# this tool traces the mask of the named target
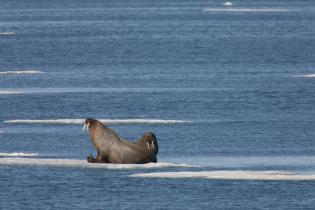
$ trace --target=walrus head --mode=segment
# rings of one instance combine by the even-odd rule
[[[90,141],[97,151],[105,150],[103,149],[110,147],[108,146],[114,143],[112,142],[119,142],[121,141],[118,135],[113,130],[109,128],[101,122],[97,120],[91,118],[87,118],[84,124],[83,131],[83,133],[87,127],[89,130],[90,137]]]
[[[109,138],[120,139],[118,135],[111,129],[109,128],[101,122],[97,120],[91,118],[87,118],[85,121],[85,123],[83,129],[83,133],[87,127],[88,128],[90,132],[91,139],[95,137]]]
[[[93,130],[100,124],[102,123],[97,120],[91,118],[87,118],[85,121],[83,129],[83,132],[85,132],[86,128],[90,130],[93,129]]]
[[[93,144],[95,148],[97,148],[98,142],[102,141],[101,140],[100,138],[97,138],[103,133],[99,131],[102,131],[104,129],[104,125],[99,121],[91,118],[87,118],[85,121],[83,129],[83,132],[85,132],[86,127],[89,130],[90,138],[91,143]]]

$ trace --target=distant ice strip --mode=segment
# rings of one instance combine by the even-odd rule
[[[300,75],[294,75],[294,77],[300,77],[313,78],[315,77],[315,72],[314,74],[310,74]]]
[[[290,12],[290,10],[286,9],[267,8],[208,8],[210,9],[205,9],[206,12]]]
[[[19,92],[25,94],[45,94],[68,93],[157,93],[170,92],[174,93],[181,92],[199,92],[220,91],[225,90],[227,89],[209,88],[196,88],[192,87],[188,88],[187,87],[179,88],[142,88],[132,87],[128,88],[126,87],[122,88],[116,87],[94,87],[96,88],[88,87],[83,87],[79,88],[71,87],[57,87],[47,88],[39,87],[37,88],[6,88],[0,89],[0,91],[14,91]],[[3,72],[2,75],[4,75],[8,74],[8,72]]]
[[[29,157],[38,156],[38,153],[26,153],[20,152],[6,153],[0,152],[0,158],[1,156],[6,157]]]
[[[0,32],[0,37],[1,35],[4,36],[14,35],[17,33],[13,32]]]
[[[0,71],[0,75],[7,75],[22,74],[40,74],[45,72],[34,70],[19,70],[17,71]]]
[[[224,6],[231,7],[229,6],[234,6],[232,2],[228,1],[227,1],[222,5]]]
[[[23,92],[17,91],[11,90],[13,91],[7,90],[0,90],[0,95],[14,95],[23,94]]]
[[[212,179],[235,180],[315,180],[315,174],[299,174],[291,172],[283,171],[256,171],[234,170],[223,170],[221,171],[204,171],[194,172],[190,171],[174,172],[163,172],[145,173],[141,173],[130,175],[132,177],[155,178],[201,178]]]
[[[180,120],[174,120],[154,119],[100,119],[99,121],[106,124],[181,124],[190,123],[190,121]],[[49,119],[39,120],[21,119],[17,119],[15,120],[8,120],[3,122],[6,123],[27,124],[84,124],[85,120],[86,119]]]
[[[202,166],[207,167],[218,167],[223,168],[221,167],[229,168],[233,167],[234,168],[244,167],[263,166],[308,166],[315,167],[315,156],[308,156],[296,155],[288,156],[282,155],[284,156],[278,155],[280,156],[204,156],[184,157],[180,156],[172,157],[168,157],[167,160],[171,159],[172,160],[179,163],[185,163]]]
[[[92,168],[115,169],[140,169],[161,168],[184,167],[194,167],[186,164],[166,163],[159,163],[137,164],[118,164],[96,163],[89,163],[85,160],[67,159],[50,159],[28,158],[16,158],[10,157],[12,158],[0,158],[0,165],[15,165],[38,166],[44,166],[65,167],[88,168]]]

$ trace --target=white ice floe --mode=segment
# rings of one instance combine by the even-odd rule
[[[0,165],[14,165],[37,166],[44,166],[65,167],[88,168],[93,168],[116,169],[140,169],[161,168],[184,167],[194,167],[186,164],[167,163],[163,162],[159,163],[135,164],[119,164],[97,163],[89,163],[85,160],[69,159],[55,159],[33,158],[16,158],[10,157],[12,158],[0,158]]]
[[[13,32],[0,32],[0,36],[5,36],[14,35],[17,33]]]
[[[313,78],[315,77],[315,72],[314,74],[310,74],[298,75],[294,75],[294,77],[300,77]]]
[[[289,12],[291,11],[287,9],[269,8],[209,8],[204,10],[207,12],[246,12],[250,13],[249,12],[253,13],[258,12],[266,12],[264,13],[273,12]]]
[[[28,153],[20,152],[6,153],[0,152],[0,158],[1,156],[4,157],[33,157],[38,156],[38,153]]]
[[[283,171],[256,171],[234,170],[223,170],[221,171],[192,171],[170,172],[163,172],[145,173],[141,173],[130,175],[132,177],[155,178],[200,178],[212,179],[235,180],[315,180],[315,174],[299,174],[291,172]]]
[[[18,70],[16,71],[0,71],[0,75],[7,75],[22,74],[40,74],[44,73],[44,72],[36,70]]]
[[[83,87],[79,88],[69,87],[52,87],[48,88],[40,87],[35,87],[31,88],[8,88],[4,89],[4,88],[0,89],[0,91],[16,91],[25,94],[50,94],[71,93],[146,93],[167,92],[195,92],[193,91],[201,92],[216,91],[219,89],[197,88],[124,88],[96,87]],[[8,72],[3,72],[3,76]]]
[[[233,3],[229,1],[226,1],[223,5],[227,7],[233,6]]]
[[[179,124],[188,123],[191,121],[180,120],[176,120],[168,119],[170,120],[160,119],[99,119],[102,123],[109,124]],[[16,119],[14,120],[8,120],[3,122],[7,123],[26,124],[83,124],[85,121],[85,119],[45,119],[41,120],[37,119],[32,120],[30,119]]]
[[[15,95],[22,94],[24,93],[20,91],[10,90],[0,90],[0,95]]]
[[[279,155],[277,156],[199,156],[187,157],[179,156],[169,157],[161,161],[166,161],[171,160],[178,163],[183,163],[202,166],[205,167],[209,167],[230,168],[250,167],[271,166],[288,166],[315,167],[315,156],[311,156],[293,155],[290,156],[286,155]]]

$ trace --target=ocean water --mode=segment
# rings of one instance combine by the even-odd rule
[[[235,0],[230,7],[224,1],[178,0],[151,1],[147,0],[84,1],[80,0],[1,0],[0,8],[0,209],[315,209],[315,201],[315,2],[310,0],[301,1],[295,0]],[[147,130],[156,134],[160,146],[157,164],[137,165],[89,164],[85,161],[87,154],[95,154],[87,133],[82,133],[83,120],[89,117],[100,119],[126,139],[133,140],[138,138]]]

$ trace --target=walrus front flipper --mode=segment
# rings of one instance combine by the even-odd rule
[[[97,157],[96,158],[92,157],[94,156],[90,154],[87,158],[87,162],[92,163],[109,163],[107,156],[104,156],[100,155],[99,151],[97,154]]]
[[[91,163],[95,163],[95,159],[96,160],[91,153],[88,157],[87,155],[87,162]]]

